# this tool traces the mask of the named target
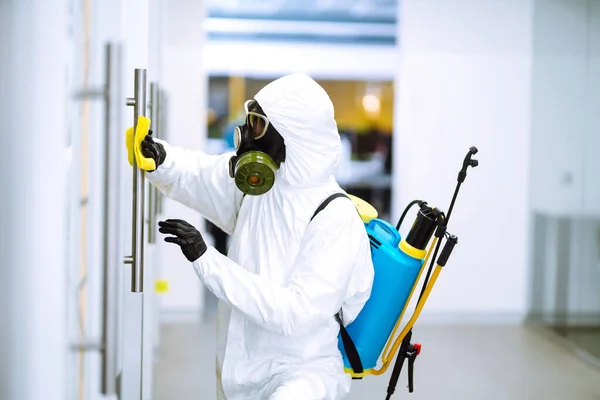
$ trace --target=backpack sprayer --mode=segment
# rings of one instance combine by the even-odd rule
[[[447,231],[448,224],[459,189],[467,174],[467,167],[478,167],[478,161],[470,158],[478,152],[477,147],[470,147],[457,178],[458,182],[447,214],[421,200],[414,200],[408,204],[395,227],[385,221],[376,218],[377,213],[373,207],[351,195],[364,222],[370,240],[374,270],[374,278],[371,296],[355,320],[345,328],[342,322],[342,316],[336,316],[340,325],[338,345],[344,360],[345,371],[355,379],[360,379],[369,375],[380,375],[386,372],[396,354],[398,355],[388,387],[386,400],[390,399],[395,390],[404,361],[408,359],[408,369],[409,392],[413,393],[413,374],[414,362],[421,349],[420,345],[411,343],[412,329],[442,269],[446,264],[459,238]],[[399,334],[395,335],[427,263],[431,259],[414,313]],[[413,205],[418,205],[419,209],[415,220],[407,236],[402,239],[399,230],[406,215]],[[444,237],[446,241],[434,268],[434,263]],[[376,370],[377,362],[381,355],[382,366]],[[433,236],[432,244],[426,249]]]

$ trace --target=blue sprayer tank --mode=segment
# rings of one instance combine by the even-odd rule
[[[406,240],[402,240],[401,236],[394,226],[381,219],[373,219],[364,224],[370,240],[374,270],[374,279],[370,298],[354,321],[345,327],[356,347],[363,366],[363,375],[368,375],[375,366],[410,296],[412,289],[418,278],[426,254],[425,247],[432,235],[435,227],[430,221],[430,217],[420,212]],[[338,338],[338,346],[342,354],[346,371],[352,374],[353,371],[345,351],[340,334]]]

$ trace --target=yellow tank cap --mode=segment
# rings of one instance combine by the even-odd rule
[[[355,206],[359,213],[363,222],[368,224],[372,220],[378,218],[378,213],[376,209],[370,204],[364,200],[353,195],[349,194],[348,195],[353,202],[354,202]]]
[[[404,239],[402,239],[399,244],[399,248],[406,254],[414,258],[419,260],[423,260],[425,258],[426,254],[426,250],[424,250],[418,249],[412,246]]]

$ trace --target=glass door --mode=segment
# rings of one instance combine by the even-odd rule
[[[529,321],[543,327],[572,347],[578,354],[600,366],[600,109],[600,2],[590,1],[577,3],[562,1],[558,2],[536,2],[534,30],[533,91],[531,188],[532,248],[530,283]]]

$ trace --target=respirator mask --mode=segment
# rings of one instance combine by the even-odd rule
[[[247,100],[244,105],[246,117],[245,124],[235,128],[234,135],[234,146],[237,154],[229,160],[229,176],[233,178],[238,189],[248,195],[260,195],[269,191],[275,183],[275,173],[285,159],[285,149],[284,140],[273,126],[260,106],[255,100]]]

